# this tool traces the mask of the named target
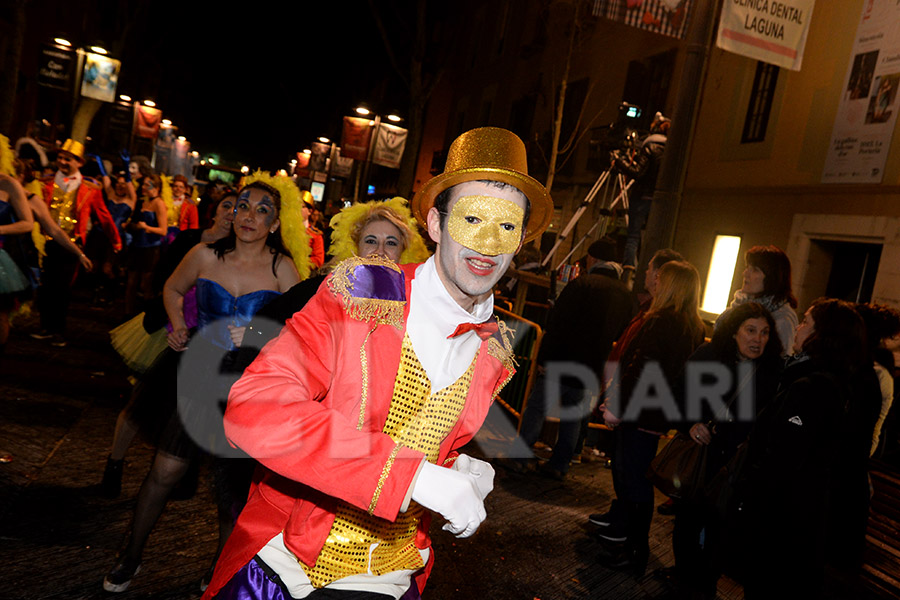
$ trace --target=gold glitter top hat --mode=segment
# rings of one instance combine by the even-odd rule
[[[454,140],[449,149],[444,172],[428,181],[415,195],[412,202],[413,213],[421,225],[426,226],[426,216],[438,195],[445,190],[460,183],[478,180],[498,181],[512,185],[524,193],[530,203],[530,215],[523,241],[528,242],[538,237],[549,225],[553,212],[553,204],[549,193],[543,185],[527,174],[527,161],[524,143],[513,133],[505,129],[493,127],[481,127],[464,133]]]
[[[74,156],[83,164],[85,161],[84,145],[80,142],[71,139],[67,139],[60,149]]]
[[[301,199],[309,208],[315,208],[314,199],[310,191],[306,190],[301,190],[300,195],[301,195]]]

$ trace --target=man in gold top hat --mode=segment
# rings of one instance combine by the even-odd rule
[[[225,416],[225,430],[231,442],[262,463],[253,489],[222,554],[204,598],[337,598],[418,599],[434,562],[428,531],[432,515],[443,522],[441,529],[462,539],[473,535],[486,517],[484,499],[493,487],[493,470],[488,463],[457,453],[479,430],[494,398],[514,374],[511,340],[506,326],[493,315],[493,288],[522,244],[542,234],[553,211],[547,190],[527,174],[525,146],[511,131],[481,127],[463,134],[451,144],[444,173],[430,180],[413,198],[412,210],[436,246],[435,254],[422,264],[398,265],[384,258],[350,258],[338,265],[310,302],[286,324],[279,337],[269,343],[232,388]]]
[[[100,184],[94,180],[83,176],[79,170],[85,161],[83,143],[68,138],[59,151],[57,157],[57,171],[54,175],[41,181],[43,196],[53,219],[68,236],[80,247],[84,246],[92,216],[96,218],[116,252],[122,248],[117,227],[103,200]],[[48,236],[45,248],[46,255],[43,260],[40,285],[37,291],[36,303],[40,313],[41,330],[30,335],[37,339],[50,339],[50,343],[60,347],[66,345],[65,335],[66,319],[70,295],[70,288],[79,265],[79,257],[63,247]]]

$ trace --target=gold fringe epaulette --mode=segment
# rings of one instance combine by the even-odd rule
[[[101,184],[95,179],[83,175],[82,180],[82,184],[88,188],[94,190],[102,190]]]
[[[342,298],[345,311],[351,318],[362,321],[373,321],[378,324],[387,324],[402,329],[404,311],[406,303],[404,275],[398,266],[391,260],[379,257],[362,258],[354,256],[343,261],[334,268],[328,280],[329,289]]]
[[[512,372],[516,369],[517,364],[513,350],[512,341],[514,334],[502,319],[497,318],[499,328],[498,335],[489,338],[488,353],[502,363],[506,369]]]

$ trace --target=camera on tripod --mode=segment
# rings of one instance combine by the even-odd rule
[[[599,170],[607,170],[611,165],[609,158],[612,152],[626,153],[632,151],[636,146],[639,136],[638,124],[642,113],[641,107],[625,102],[620,102],[618,109],[618,114],[615,122],[607,126],[598,129],[590,142],[591,148],[591,154],[597,158],[593,167]]]

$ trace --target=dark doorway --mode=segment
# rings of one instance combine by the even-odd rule
[[[853,302],[867,302],[871,300],[883,246],[879,244],[869,243],[813,240],[813,244],[825,255],[831,259],[824,291],[825,296]]]

